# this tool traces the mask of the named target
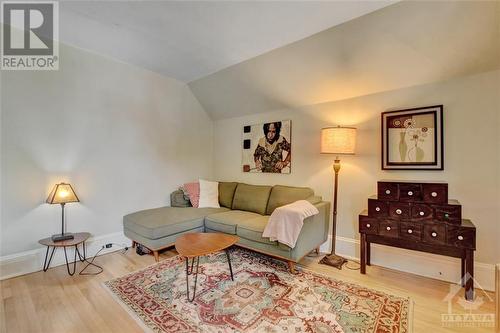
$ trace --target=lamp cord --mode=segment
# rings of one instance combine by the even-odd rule
[[[94,261],[101,251],[106,248],[106,246],[102,246],[90,260],[90,261],[85,258],[84,260],[87,264],[79,273],[79,275],[97,275],[103,272],[103,267],[94,263]],[[125,254],[128,249],[129,249],[128,246],[122,244],[112,243],[110,244],[112,245],[116,245],[122,247],[121,254]],[[99,270],[96,272],[92,272],[90,273],[84,272],[89,266],[93,266],[98,268]]]
[[[101,251],[106,247],[104,246],[102,246],[96,253],[89,262],[85,257],[84,262],[87,262],[87,264],[79,273],[79,275],[97,275],[103,272],[103,267],[99,265],[93,263],[96,258]],[[85,272],[84,274],[84,272],[89,266],[93,266],[98,268],[99,270],[96,272],[89,273]]]

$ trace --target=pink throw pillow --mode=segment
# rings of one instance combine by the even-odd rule
[[[199,182],[193,182],[191,183],[187,183],[183,185],[184,189],[188,193],[190,201],[193,207],[197,208],[199,207],[200,189]]]

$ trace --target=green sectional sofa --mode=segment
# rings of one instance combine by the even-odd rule
[[[329,202],[322,201],[320,196],[315,196],[312,189],[304,187],[292,187],[279,185],[273,186],[252,185],[232,182],[219,182],[219,201],[221,208],[165,207],[145,210],[129,214],[123,217],[124,234],[133,241],[133,245],[138,243],[150,249],[158,262],[158,251],[173,246],[177,237],[185,233],[200,232],[218,232],[237,235],[240,239],[237,245],[246,248],[288,261],[291,272],[293,271],[296,263],[327,240],[330,210]],[[306,219],[294,249],[261,236],[271,214],[277,207],[297,201],[298,200],[307,200],[317,207],[319,214]],[[190,205],[182,202],[182,206]],[[172,195],[171,198],[180,197]]]

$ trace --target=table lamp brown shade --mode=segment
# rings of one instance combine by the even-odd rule
[[[55,185],[53,189],[50,193],[46,201],[47,203],[52,204],[60,204],[62,209],[61,230],[61,234],[57,234],[52,236],[52,240],[55,242],[67,240],[74,238],[73,234],[69,233],[65,233],[64,228],[64,212],[65,204],[73,202],[79,202],[79,199],[76,194],[71,185],[67,183],[60,183]]]
[[[322,154],[336,154],[337,156],[334,161],[333,167],[335,175],[334,181],[333,202],[333,217],[331,253],[323,258],[320,263],[336,267],[340,269],[347,260],[335,254],[335,246],[337,214],[338,177],[340,169],[340,160],[338,155],[349,154],[355,154],[356,142],[356,128],[350,127],[342,127],[339,126],[335,127],[322,128],[321,132],[321,143],[320,150]]]

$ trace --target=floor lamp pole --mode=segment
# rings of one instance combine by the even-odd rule
[[[333,167],[334,171],[334,181],[333,212],[333,216],[332,237],[332,245],[331,254],[334,255],[335,253],[336,237],[336,233],[337,211],[337,207],[338,185],[338,177],[341,165],[340,164],[340,160],[337,158],[334,163]]]
[[[336,238],[337,207],[338,183],[338,175],[341,167],[340,163],[340,159],[337,157],[334,162],[333,168],[334,170],[334,187],[333,206],[332,241],[331,245],[332,245],[331,253],[323,258],[319,263],[329,265],[341,269],[343,264],[347,262],[346,259],[335,254]]]

